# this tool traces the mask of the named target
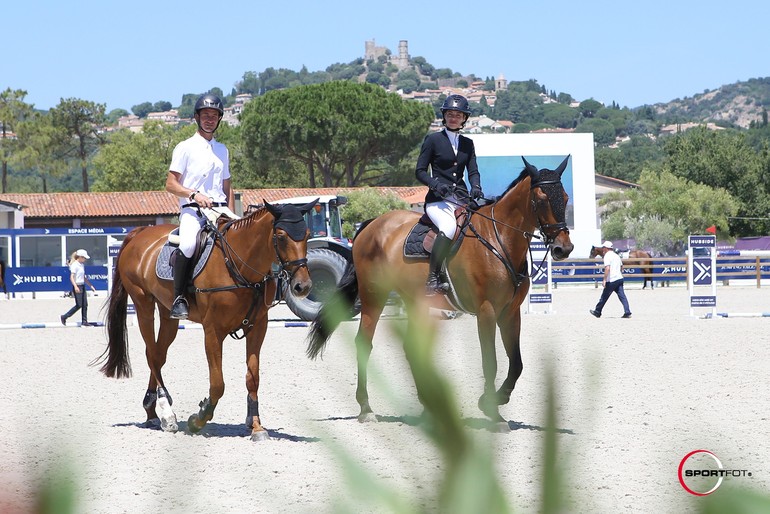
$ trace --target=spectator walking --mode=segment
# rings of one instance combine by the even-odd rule
[[[622,261],[619,255],[613,249],[613,244],[609,241],[605,241],[598,250],[603,259],[604,266],[603,285],[603,289],[602,294],[595,308],[589,311],[595,317],[600,318],[605,305],[612,293],[616,293],[625,310],[621,318],[630,318],[632,314],[624,290],[624,279],[622,271]]]
[[[95,325],[95,323],[89,323],[87,316],[87,309],[88,305],[87,298],[86,285],[90,286],[91,290],[95,292],[95,288],[85,275],[84,261],[90,258],[86,250],[82,249],[78,249],[72,256],[70,260],[70,281],[72,285],[72,293],[75,300],[75,305],[66,313],[60,316],[61,323],[66,326],[66,320],[73,315],[79,310],[81,310],[81,326],[86,327]]]

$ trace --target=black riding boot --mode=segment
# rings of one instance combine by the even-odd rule
[[[191,260],[178,250],[174,262],[174,294],[175,298],[171,310],[170,317],[173,319],[187,319],[189,314],[188,309],[188,304],[184,296],[185,292],[190,261]]]
[[[426,295],[431,296],[437,293],[444,294],[449,291],[449,283],[441,280],[441,269],[451,246],[452,241],[440,232],[437,236],[434,242],[430,257],[429,272],[428,279],[426,285]]]

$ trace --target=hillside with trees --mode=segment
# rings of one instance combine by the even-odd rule
[[[770,134],[767,111],[770,100],[770,78],[752,79],[673,101],[631,108],[614,103],[605,105],[591,98],[577,102],[568,92],[556,92],[535,80],[509,81],[504,89],[495,90],[495,80],[434,67],[423,57],[412,57],[406,66],[398,67],[384,54],[375,59],[332,64],[322,71],[275,69],[245,72],[227,93],[217,86],[209,89],[231,105],[239,94],[249,93],[253,98],[242,112],[240,126],[223,125],[216,136],[230,147],[234,182],[236,188],[389,185],[414,185],[413,168],[419,146],[446,95],[435,93],[431,106],[408,99],[412,93],[473,87],[490,95],[470,104],[474,115],[513,122],[512,132],[524,133],[545,129],[563,129],[594,134],[596,173],[644,184],[666,179],[679,190],[680,180],[725,192],[722,217],[712,222],[731,235],[756,235],[770,232]],[[0,155],[2,192],[98,191],[162,189],[173,145],[193,132],[190,122],[194,100],[204,91],[184,94],[178,104],[156,99],[141,101],[131,108],[134,115],[143,119],[151,112],[174,107],[185,120],[176,127],[148,121],[142,131],[114,130],[116,120],[129,113],[121,108],[105,113],[105,106],[82,99],[66,99],[46,113],[25,102],[26,91],[8,88],[0,94]],[[611,210],[612,225],[627,235],[641,215],[622,207],[629,202],[618,201]],[[645,214],[678,222],[676,212],[657,212],[647,204]],[[715,130],[697,129],[679,130],[688,123],[716,123]],[[644,197],[634,199],[644,206]]]

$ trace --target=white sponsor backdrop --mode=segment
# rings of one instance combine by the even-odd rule
[[[587,258],[592,245],[600,241],[601,235],[596,225],[596,199],[595,190],[594,143],[592,134],[472,134],[468,135],[474,142],[478,159],[483,190],[488,196],[501,194],[523,168],[522,156],[539,168],[555,168],[567,155],[571,156],[568,167],[562,177],[562,181],[570,197],[569,213],[570,235],[575,247],[572,257]]]

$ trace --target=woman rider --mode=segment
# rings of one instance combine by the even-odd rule
[[[441,279],[440,272],[451,245],[457,227],[454,211],[457,206],[466,203],[469,195],[464,176],[466,170],[471,188],[469,196],[475,200],[483,197],[473,140],[459,133],[466,123],[471,112],[468,101],[463,95],[454,94],[448,96],[441,107],[443,130],[428,135],[424,139],[416,167],[416,179],[429,187],[425,200],[425,212],[437,228],[438,232],[430,257],[429,275],[426,285],[426,294],[445,293],[449,291],[449,284]]]

